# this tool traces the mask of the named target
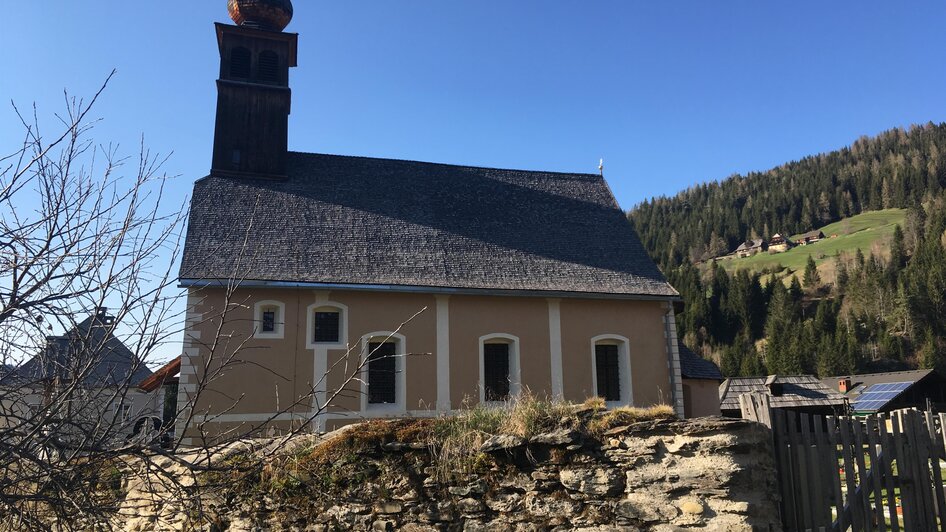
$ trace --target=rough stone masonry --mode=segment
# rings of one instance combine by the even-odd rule
[[[468,531],[670,531],[693,530],[720,531],[779,531],[776,478],[768,428],[742,420],[707,418],[683,421],[669,420],[643,422],[609,430],[602,439],[593,441],[567,428],[526,439],[509,436],[492,436],[481,449],[493,458],[493,466],[481,473],[464,475],[447,483],[439,481],[434,457],[426,446],[407,442],[389,442],[360,455],[357,460],[389,463],[384,474],[354,482],[342,492],[287,500],[274,495],[204,501],[204,510],[217,514],[210,529],[326,531],[343,530],[401,530],[411,532]],[[120,527],[127,529],[191,529],[183,517],[188,512],[173,512],[166,508],[145,509],[139,506]],[[130,493],[127,497],[142,501],[141,494]]]

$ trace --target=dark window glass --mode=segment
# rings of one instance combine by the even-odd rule
[[[273,310],[267,310],[263,312],[262,319],[262,332],[275,332],[275,328],[276,312]]]
[[[314,342],[335,343],[339,342],[340,334],[340,312],[315,312]]]
[[[279,60],[277,55],[271,51],[264,51],[259,55],[258,70],[258,77],[259,81],[268,82],[279,82]]]
[[[510,344],[484,344],[484,387],[486,401],[504,401],[509,398],[510,386],[509,372],[510,366],[509,354]]]
[[[230,73],[231,77],[236,78],[248,79],[250,76],[251,52],[247,49],[242,47],[238,47],[231,50],[230,67]]]
[[[603,398],[607,401],[621,401],[620,386],[618,352],[618,345],[595,345],[595,352],[597,386],[596,395]]]
[[[391,342],[383,343],[369,343],[368,381],[368,403],[373,404],[391,404],[396,403],[396,344]]]

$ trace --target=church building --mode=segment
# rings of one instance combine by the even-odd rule
[[[482,403],[500,405],[523,393],[578,402],[601,396],[610,406],[672,404],[682,417],[684,404],[674,312],[681,299],[647,254],[602,175],[502,169],[288,151],[288,124],[291,108],[289,72],[297,63],[297,34],[283,32],[293,15],[290,0],[229,0],[232,24],[215,25],[221,59],[211,173],[195,182],[179,280],[189,295],[178,404],[192,406],[179,413],[177,430],[190,445],[221,434],[283,432],[290,430],[326,431],[361,419],[441,415]]]

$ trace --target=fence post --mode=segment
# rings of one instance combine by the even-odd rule
[[[764,424],[771,429],[772,427],[772,420],[770,399],[767,394],[755,393],[750,393],[739,396],[740,409],[742,418]]]

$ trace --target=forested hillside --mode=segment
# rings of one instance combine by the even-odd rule
[[[776,373],[815,373],[824,375],[913,367],[942,367],[946,354],[946,213],[946,124],[929,124],[905,130],[897,128],[873,138],[861,138],[848,148],[786,164],[772,170],[695,186],[671,198],[659,198],[639,204],[628,215],[648,249],[686,301],[687,309],[678,319],[681,335],[692,349],[719,362],[726,375]],[[699,267],[694,264],[729,252],[746,239],[804,232],[860,213],[889,208],[907,209],[904,224],[896,229],[880,251],[842,253],[831,258],[834,274],[829,283],[822,279],[813,261],[786,286],[773,273],[737,271],[731,274],[712,262]]]
[[[696,261],[722,255],[738,246],[740,242],[752,237],[770,237],[773,233],[792,234],[801,233],[862,212],[897,207],[906,208],[938,195],[946,184],[946,124],[929,124],[908,130],[894,129],[873,138],[861,138],[848,148],[786,164],[765,172],[732,176],[722,181],[697,185],[670,198],[663,197],[643,202],[631,211],[630,216],[644,243],[663,267],[676,266],[685,261]]]

